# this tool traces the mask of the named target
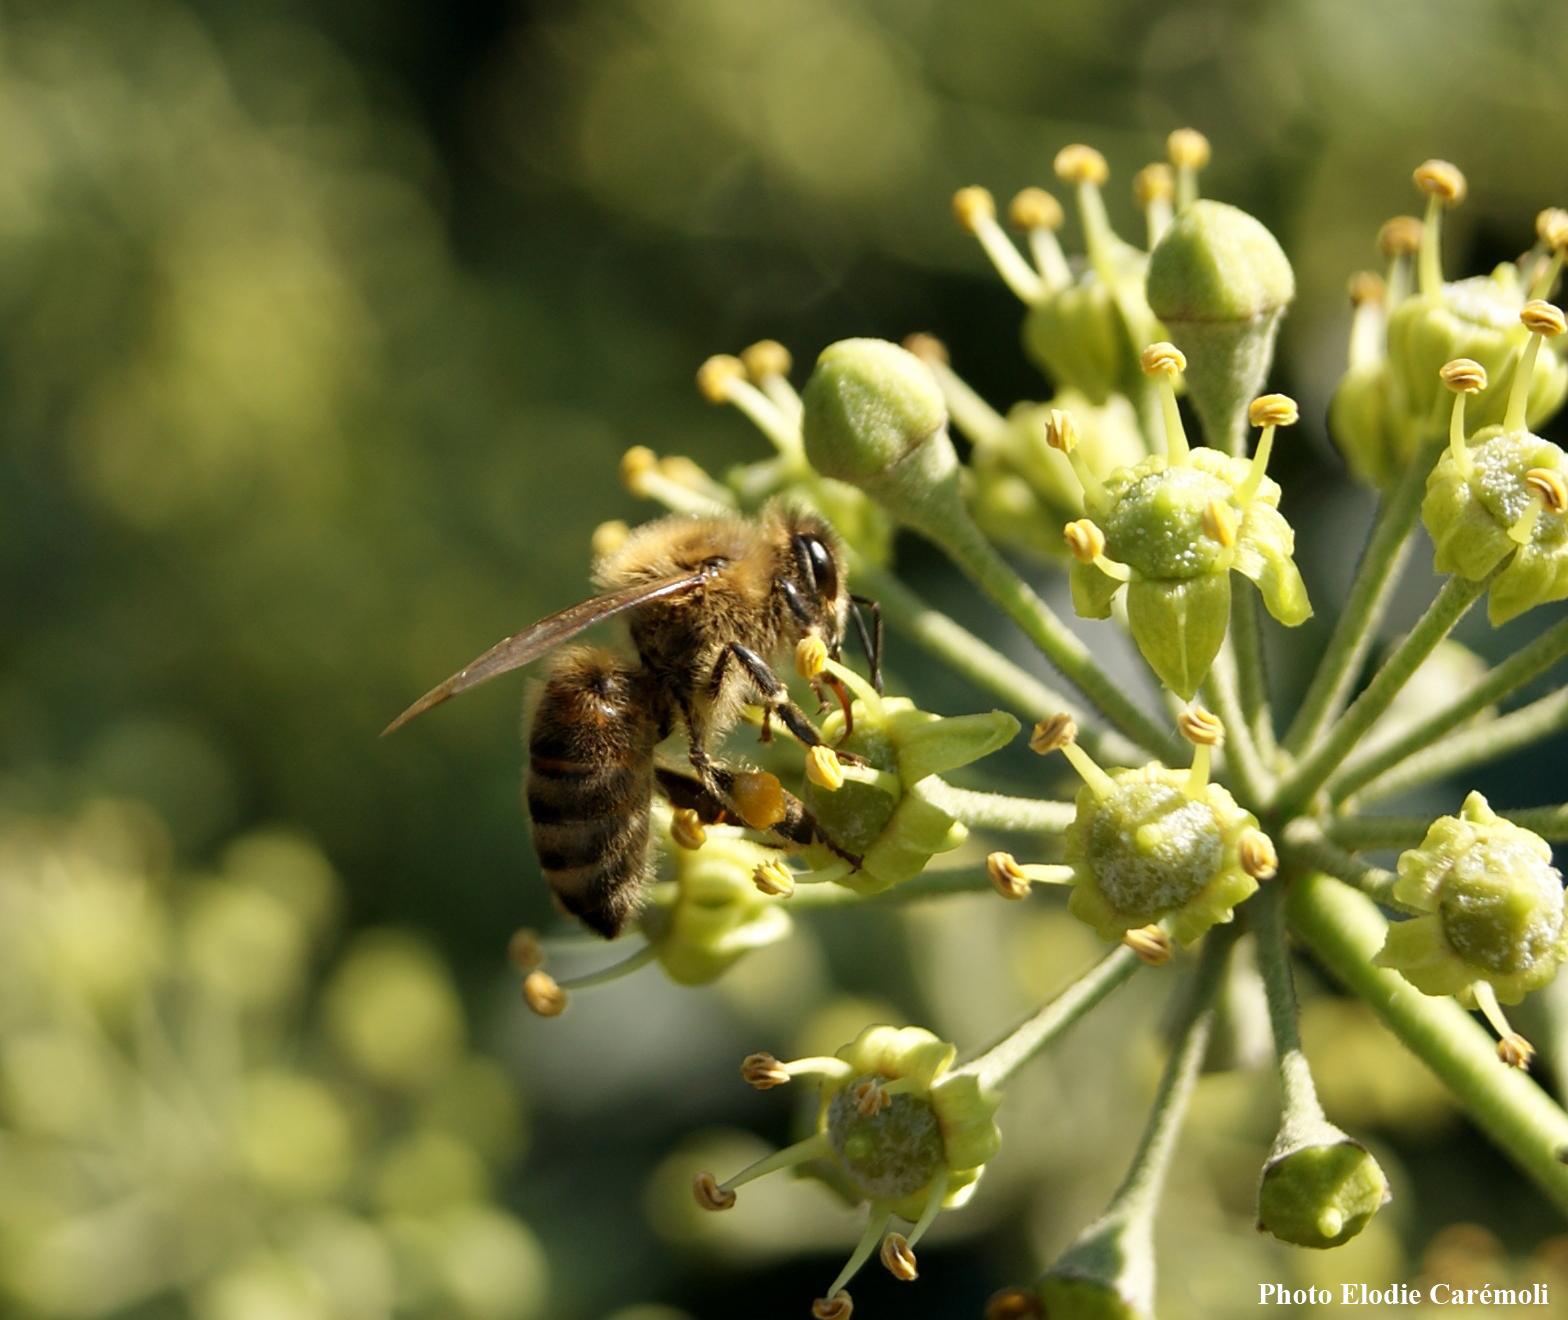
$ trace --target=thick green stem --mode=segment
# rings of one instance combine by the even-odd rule
[[[974,524],[964,517],[928,531],[952,560],[1004,610],[1053,664],[1129,738],[1167,762],[1181,759],[1182,752],[1163,726],[1133,701],[1096,661],[1087,647],[993,548]]]
[[[1334,976],[1371,1006],[1389,1029],[1445,1083],[1473,1119],[1547,1195],[1558,1208],[1568,1215],[1568,1168],[1560,1157],[1568,1145],[1568,1116],[1525,1073],[1499,1063],[1491,1036],[1452,999],[1424,996],[1396,973],[1371,965],[1386,936],[1387,924],[1372,902],[1329,876],[1308,873],[1290,884],[1286,912],[1293,928]]]
[[[921,782],[922,797],[968,827],[1025,833],[1062,833],[1076,816],[1074,803],[1033,799],[957,788],[933,777]]]
[[[1328,786],[1334,800],[1343,800],[1413,754],[1433,744],[1444,735],[1524,685],[1568,655],[1568,620],[1563,620],[1489,672],[1483,679],[1409,729],[1393,742],[1371,754],[1351,758]]]
[[[1337,845],[1351,851],[1385,849],[1405,849],[1419,845],[1431,823],[1430,819],[1417,816],[1351,816],[1333,818],[1324,824],[1325,836]]]
[[[1282,833],[1280,845],[1281,856],[1298,870],[1313,869],[1322,870],[1355,887],[1372,899],[1389,906],[1396,906],[1392,891],[1398,878],[1394,873],[1374,866],[1344,851],[1329,841],[1315,822],[1299,819],[1290,823]]]
[[[1349,809],[1404,793],[1432,781],[1499,758],[1568,729],[1568,688],[1564,688],[1499,718],[1458,733],[1411,756],[1345,800],[1342,808]]]
[[[1269,699],[1257,597],[1250,590],[1233,591],[1230,641],[1234,652],[1241,706],[1253,744],[1265,765],[1272,765],[1276,754],[1275,733]]]
[[[1001,1087],[1025,1064],[1099,1003],[1143,965],[1134,951],[1125,946],[1118,946],[1068,988],[977,1056],[963,1064],[957,1072],[975,1074],[986,1089]]]
[[[1116,733],[1098,733],[1085,725],[1083,708],[1042,682],[944,614],[928,605],[891,572],[853,556],[851,571],[856,588],[877,601],[888,624],[981,689],[988,692],[1031,722],[1058,712],[1070,714],[1080,725],[1080,739],[1097,755],[1115,764],[1138,764],[1144,757],[1139,748]]]
[[[1295,755],[1317,740],[1341,709],[1375,639],[1409,550],[1409,535],[1414,528],[1435,448],[1427,444],[1381,503],[1347,599],[1329,643],[1285,739],[1285,747]]]
[[[1278,801],[1281,816],[1297,814],[1342,763],[1356,743],[1386,710],[1410,677],[1485,591],[1498,569],[1484,579],[1476,582],[1456,576],[1449,578],[1425,613],[1380,668],[1369,685],[1342,715],[1326,738],[1317,743],[1279,790]]]
[[[955,868],[948,870],[928,870],[904,882],[871,894],[864,894],[836,883],[801,884],[788,899],[782,900],[789,909],[835,908],[870,903],[902,903],[963,894],[995,894],[992,882],[984,869]]]

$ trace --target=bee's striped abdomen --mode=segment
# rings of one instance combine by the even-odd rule
[[[526,799],[539,865],[561,905],[601,935],[614,938],[638,907],[649,875],[649,822],[658,722],[640,669],[607,651],[580,647],[560,655],[539,699],[530,728]]]

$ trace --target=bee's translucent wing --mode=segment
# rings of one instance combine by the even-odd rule
[[[499,642],[476,659],[417,700],[382,731],[384,737],[449,698],[501,674],[527,664],[592,625],[644,603],[685,593],[700,585],[709,574],[705,570],[639,583],[575,604]]]

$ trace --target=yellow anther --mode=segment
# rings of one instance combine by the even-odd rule
[[[622,520],[609,520],[599,524],[592,534],[590,543],[593,554],[598,558],[603,558],[613,554],[623,546],[630,532],[628,524]]]
[[[1011,1287],[995,1293],[987,1302],[984,1313],[984,1320],[1040,1320],[1044,1313],[1038,1295],[1032,1291],[1021,1288]]]
[[[1224,741],[1224,726],[1217,716],[1200,706],[1192,705],[1182,710],[1177,717],[1178,729],[1187,740],[1196,746],[1215,747]]]
[[[1175,178],[1170,166],[1162,162],[1148,164],[1136,173],[1132,183],[1135,200],[1139,206],[1146,207],[1156,201],[1170,201],[1175,195]]]
[[[795,890],[794,874],[782,862],[774,860],[762,863],[755,868],[752,875],[753,884],[761,892],[769,896],[786,898],[792,896]]]
[[[1174,955],[1174,944],[1169,934],[1155,923],[1143,927],[1126,931],[1121,942],[1134,952],[1143,963],[1150,966],[1163,966],[1169,963]]]
[[[802,637],[796,648],[794,660],[796,672],[805,680],[814,680],[824,671],[829,655],[827,645],[820,636],[814,633],[809,633]]]
[[[1516,1032],[1512,1032],[1500,1038],[1497,1044],[1497,1055],[1502,1062],[1515,1069],[1528,1070],[1536,1052],[1534,1046],[1523,1036]]]
[[[1045,425],[1045,438],[1049,447],[1065,454],[1070,454],[1077,448],[1078,438],[1075,424],[1070,413],[1060,409],[1052,409],[1048,415]]]
[[[1065,182],[1102,185],[1109,176],[1109,169],[1104,156],[1093,147],[1083,144],[1072,144],[1061,149],[1054,159],[1054,173]]]
[[[1064,540],[1075,559],[1084,564],[1092,563],[1106,552],[1106,539],[1102,530],[1090,519],[1084,518],[1067,523],[1063,530]]]
[[[1542,468],[1532,468],[1525,473],[1524,482],[1540,499],[1545,511],[1560,515],[1568,506],[1568,484],[1557,470]]]
[[[844,770],[834,749],[824,744],[819,744],[810,748],[806,754],[805,767],[807,778],[819,787],[833,793],[841,788],[845,781]]]
[[[784,818],[787,812],[786,796],[778,777],[766,771],[743,771],[736,773],[730,795],[731,801],[747,826],[759,830],[767,830]]]
[[[526,972],[538,968],[543,960],[543,950],[536,932],[527,928],[520,928],[512,936],[508,944],[508,959],[518,969]]]
[[[1192,128],[1179,128],[1168,135],[1166,146],[1169,160],[1176,168],[1203,169],[1209,162],[1212,154],[1210,142],[1204,134]]]
[[[1447,388],[1456,393],[1474,394],[1484,390],[1487,386],[1488,380],[1486,369],[1479,363],[1469,358],[1459,358],[1447,362],[1440,369],[1440,377]]]
[[[988,875],[994,887],[1003,898],[1011,900],[1022,900],[1029,896],[1031,887],[1027,877],[1012,854],[999,851],[988,855],[986,863]]]
[[[879,1257],[883,1265],[896,1279],[906,1282],[915,1281],[918,1277],[917,1259],[913,1250],[905,1237],[898,1232],[889,1232],[884,1238],[880,1248]]]
[[[1030,749],[1041,756],[1075,743],[1078,730],[1075,722],[1071,716],[1061,713],[1040,721],[1034,726],[1029,742]]]
[[[749,1085],[759,1090],[766,1090],[790,1083],[790,1075],[776,1057],[766,1052],[758,1052],[747,1056],[743,1061],[740,1069],[743,1080]]]
[[[1299,418],[1298,405],[1294,399],[1282,394],[1275,393],[1260,396],[1254,399],[1249,406],[1249,422],[1254,427],[1295,425]]]
[[[689,851],[695,851],[701,848],[706,840],[706,833],[699,815],[694,809],[682,808],[673,813],[671,825],[671,838],[680,847]]]
[[[1242,835],[1238,843],[1238,860],[1241,867],[1248,875],[1257,880],[1267,880],[1276,875],[1278,870],[1278,853],[1270,837],[1258,829],[1248,829]]]
[[[678,485],[693,490],[705,490],[712,487],[712,480],[697,462],[684,455],[672,455],[660,459],[657,466],[661,475]]]
[[[1064,212],[1058,200],[1050,192],[1038,187],[1024,187],[1012,198],[1008,210],[1009,223],[1021,230],[1041,229],[1054,230],[1060,228],[1064,220]]]
[[[1380,251],[1386,256],[1391,258],[1415,253],[1419,250],[1424,223],[1417,217],[1408,215],[1397,215],[1386,221],[1380,228],[1377,241]]]
[[[995,201],[990,191],[980,186],[969,186],[959,189],[954,195],[952,201],[954,215],[961,227],[971,234],[978,233],[983,224],[994,221],[996,213]]]
[[[1234,548],[1237,538],[1237,520],[1229,501],[1224,499],[1213,499],[1205,507],[1202,517],[1202,524],[1205,532],[1210,538],[1226,548]]]
[[[788,375],[792,367],[792,357],[788,350],[776,340],[763,339],[745,348],[740,356],[746,372],[752,382],[760,382],[768,378]]]
[[[845,1290],[840,1290],[830,1298],[821,1298],[814,1301],[810,1312],[815,1320],[849,1320],[853,1312],[853,1304],[849,1293]]]
[[[1539,239],[1545,246],[1554,251],[1561,252],[1568,249],[1568,210],[1553,207],[1542,210],[1536,217],[1536,232]]]
[[[566,1007],[568,997],[552,976],[542,970],[534,970],[523,981],[522,992],[525,1000],[531,1010],[537,1015],[548,1018],[560,1015]]]
[[[1561,309],[1543,299],[1533,299],[1525,303],[1520,314],[1520,320],[1531,332],[1546,337],[1555,337],[1564,333],[1568,328],[1568,324]]]
[[[921,332],[909,335],[905,338],[902,345],[911,354],[927,363],[945,365],[950,362],[950,355],[944,342],[932,334]]]
[[[892,1097],[884,1088],[879,1078],[861,1080],[850,1092],[858,1113],[863,1117],[873,1117],[892,1104]]]
[[[627,449],[621,458],[620,473],[623,485],[633,494],[640,494],[646,477],[655,472],[658,466],[658,457],[648,446],[638,445]]]
[[[736,1195],[734,1191],[723,1188],[710,1172],[701,1172],[694,1177],[692,1186],[695,1201],[700,1207],[709,1211],[721,1211],[731,1209],[736,1204]]]
[[[1353,307],[1369,303],[1380,303],[1385,300],[1387,293],[1386,283],[1382,277],[1374,272],[1362,271],[1352,275],[1348,285],[1349,294]]]
[[[1184,354],[1173,344],[1163,341],[1147,345],[1140,354],[1140,363],[1143,371],[1148,375],[1172,374],[1184,371],[1187,364]]]
[[[1413,171],[1413,179],[1418,189],[1430,196],[1436,197],[1447,207],[1454,207],[1463,201],[1467,193],[1467,185],[1464,175],[1456,166],[1447,161],[1432,159],[1424,162]]]
[[[715,404],[722,404],[729,400],[733,384],[744,379],[747,373],[746,367],[740,358],[733,355],[722,354],[711,356],[703,362],[698,371],[696,379],[699,390],[706,399]]]

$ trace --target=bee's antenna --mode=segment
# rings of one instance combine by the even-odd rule
[[[879,603],[869,598],[857,595],[850,595],[850,609],[860,643],[867,659],[874,690],[880,695],[883,691],[882,668],[882,658],[884,634],[883,621]],[[862,606],[871,612],[873,620],[872,628],[869,633],[861,610]]]

